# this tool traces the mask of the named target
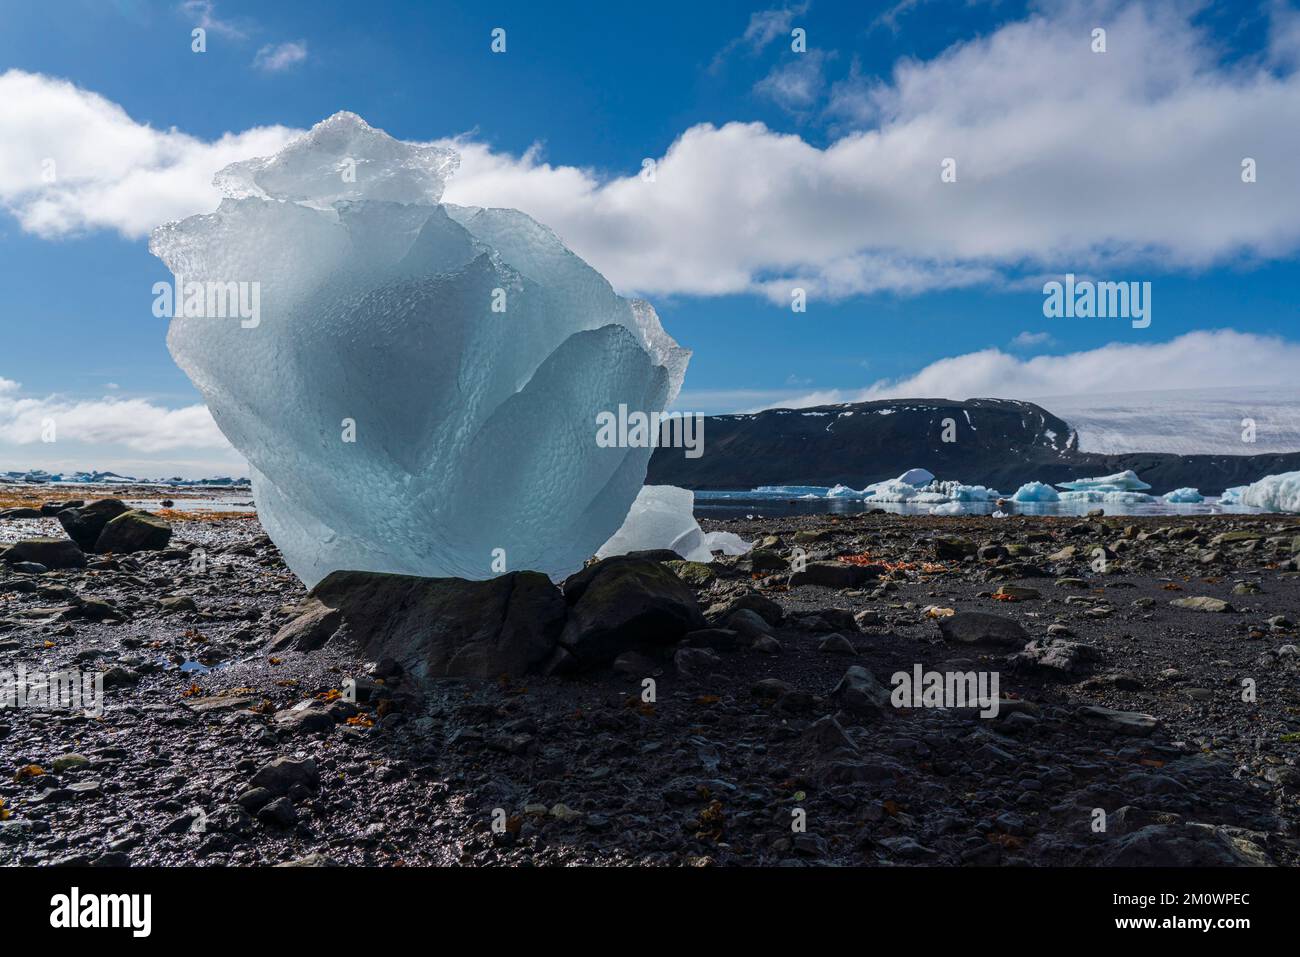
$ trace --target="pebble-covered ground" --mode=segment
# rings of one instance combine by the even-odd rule
[[[920,518],[869,514],[705,523],[763,540],[753,557],[677,567],[723,633],[578,676],[443,680],[418,692],[341,646],[308,653],[270,651],[266,645],[306,595],[252,517],[177,521],[167,550],[91,559],[87,568],[35,573],[0,564],[0,674],[75,669],[105,675],[103,715],[22,707],[0,711],[0,864],[555,864],[771,865],[1297,864],[1300,735],[1298,520],[1279,516],[1136,519]],[[872,691],[919,664],[925,670],[997,673],[1002,702],[996,719],[966,709],[880,706]],[[63,532],[54,519],[0,519],[0,543]],[[789,584],[792,560],[826,570],[828,584]],[[883,576],[845,585],[835,569],[883,565]],[[969,611],[999,616],[971,630]]]

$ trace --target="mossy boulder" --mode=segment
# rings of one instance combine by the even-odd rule
[[[672,571],[684,582],[695,587],[707,586],[717,578],[716,574],[708,564],[699,562],[680,560],[662,563]]]
[[[170,525],[161,517],[142,510],[132,510],[120,514],[105,525],[96,543],[96,551],[122,554],[143,551],[161,550],[167,547],[173,532]]]
[[[93,551],[105,527],[112,520],[130,510],[120,499],[102,499],[80,507],[64,509],[55,514],[68,536],[84,551]]]

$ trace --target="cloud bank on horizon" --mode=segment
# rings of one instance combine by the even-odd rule
[[[1261,407],[1259,387],[1285,388],[1292,406],[1297,398],[1295,370],[1300,367],[1300,344],[1274,337],[1220,330],[1189,333],[1164,343],[1107,345],[1096,349],[1024,358],[994,348],[940,360],[903,379],[880,381],[859,390],[826,390],[767,393],[684,391],[677,405],[691,410],[752,411],[775,407],[795,408],[893,398],[1018,398],[1036,401],[1058,414],[1095,418],[1094,436],[1104,420],[1118,426],[1121,418],[1102,413],[1117,395],[1132,396],[1135,381],[1151,392],[1183,392],[1210,398],[1215,391],[1250,385],[1253,391],[1241,395],[1242,415]],[[242,463],[201,403],[172,411],[142,399],[105,398],[87,401],[21,396],[19,383],[0,378],[0,443],[40,448],[43,424],[54,418],[69,438],[86,445],[119,446],[135,453],[185,453],[185,463],[208,462],[207,473],[244,473]],[[1140,446],[1152,430],[1126,443],[1113,433],[1088,445],[1097,451],[1241,452],[1236,444],[1208,438],[1204,448],[1195,446],[1197,402],[1171,403],[1154,397],[1152,403],[1161,405],[1169,433],[1183,436],[1174,447]],[[1277,421],[1285,420],[1286,438],[1300,434],[1300,414],[1288,414],[1280,404],[1270,412]],[[157,472],[148,458],[118,459],[100,467],[126,471],[131,460],[138,472]],[[70,469],[88,467],[71,449],[64,449],[62,462],[40,467]],[[1252,447],[1257,452],[1294,450],[1286,444]],[[1217,398],[1220,410],[1233,405],[1232,395]],[[1191,418],[1177,418],[1180,405]]]
[[[829,300],[883,292],[906,296],[944,289],[1021,286],[1068,263],[1080,274],[1121,267],[1174,272],[1291,258],[1300,246],[1300,179],[1286,172],[1300,153],[1300,125],[1277,120],[1300,115],[1300,13],[1278,2],[1269,7],[1268,42],[1257,54],[1226,63],[1214,38],[1194,26],[1179,6],[1106,5],[1109,52],[1099,57],[1085,43],[1098,9],[1066,2],[960,43],[927,61],[899,60],[886,80],[852,74],[831,85],[821,75],[828,55],[799,61],[796,73],[770,75],[755,89],[794,111],[818,110],[841,131],[823,147],[757,123],[700,124],[683,131],[656,163],[654,180],[547,163],[539,146],[514,156],[466,135],[443,140],[462,152],[461,169],[448,185],[447,202],[517,207],[546,224],[626,294],[701,296],[748,294],[786,305],[794,286]],[[155,225],[216,207],[212,173],[231,162],[276,152],[302,131],[282,126],[255,127],[210,140],[137,122],[117,102],[60,78],[11,69],[0,75],[0,203],[28,234],[52,240],[103,229],[139,240]],[[911,375],[850,390],[735,395],[730,409],[913,395],[1033,397],[1130,391],[1135,380],[1154,390],[1292,382],[1300,347],[1288,340],[1225,330],[1185,334],[1169,341],[1025,357],[994,347],[937,361]],[[172,411],[144,399],[79,400],[25,395],[15,381],[0,379],[0,441],[24,446],[40,439],[37,424],[50,409],[97,444],[113,442],[138,453],[228,448],[201,404]],[[753,50],[787,33],[789,9],[756,14],[735,48]],[[307,55],[305,41],[264,48],[263,70],[286,69]],[[940,181],[938,157],[954,157],[964,190]],[[1258,163],[1259,183],[1247,190],[1239,176],[1243,152]],[[42,160],[60,157],[56,181],[42,178]],[[219,24],[207,0],[189,4]]]

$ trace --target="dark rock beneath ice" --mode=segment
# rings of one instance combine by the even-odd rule
[[[417,680],[448,676],[487,677],[534,672],[551,658],[564,623],[565,605],[562,595],[546,576],[536,572],[513,572],[483,582],[452,578],[429,578],[368,572],[344,571],[332,573],[311,592],[317,603],[274,640],[315,646],[334,619],[328,612],[336,611],[349,636],[373,659],[391,658]],[[647,563],[684,590],[685,586],[657,564]]]

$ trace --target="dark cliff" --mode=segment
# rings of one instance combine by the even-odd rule
[[[646,482],[704,489],[747,489],[762,485],[845,485],[856,488],[892,477],[911,467],[924,467],[940,478],[993,487],[1009,493],[1026,481],[1058,482],[1133,469],[1159,493],[1190,485],[1209,495],[1272,474],[1300,469],[1300,453],[1241,456],[1144,453],[1105,455],[1078,452],[1076,434],[1068,423],[1033,403],[1013,400],[906,399],[706,417],[703,456],[687,459],[680,448],[660,448],[652,455]]]

